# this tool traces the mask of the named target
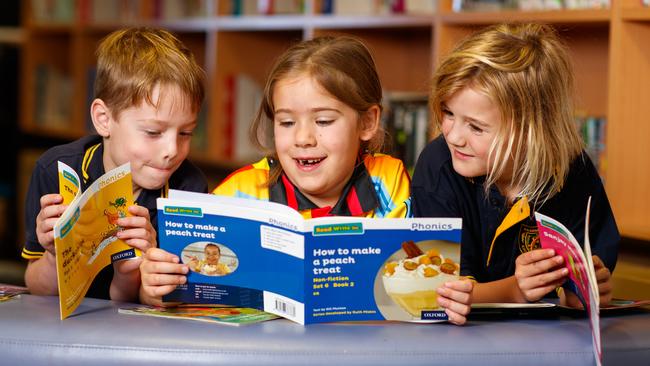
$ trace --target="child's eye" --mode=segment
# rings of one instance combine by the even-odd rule
[[[445,108],[443,108],[442,111],[443,117],[453,117],[453,113],[449,110]]]
[[[294,125],[296,123],[293,121],[288,120],[284,120],[282,121],[278,121],[278,125],[282,127],[290,127]]]
[[[477,125],[470,123],[469,125],[471,130],[476,133],[482,133],[485,131],[482,128]]]
[[[320,126],[327,126],[333,123],[334,121],[335,120],[325,119],[318,119],[320,120],[316,120],[316,124]]]
[[[192,137],[193,135],[193,131],[181,131],[180,134],[183,137]]]
[[[144,130],[144,133],[148,136],[155,137],[160,135],[162,134],[158,131],[154,130]]]

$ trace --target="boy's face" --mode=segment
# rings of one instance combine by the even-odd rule
[[[442,109],[443,113],[441,129],[451,153],[454,170],[459,174],[465,177],[476,177],[486,175],[491,164],[488,159],[489,150],[501,123],[501,116],[498,107],[485,95],[469,87],[465,87],[453,95],[443,103]]]
[[[293,184],[307,197],[318,206],[335,206],[343,189],[353,172],[362,140],[367,140],[372,138],[360,130],[358,113],[326,92],[311,76],[303,75],[278,81],[274,89],[273,102],[275,107],[274,116],[274,132],[275,146],[279,161],[284,171]]]
[[[219,263],[220,257],[220,251],[218,247],[210,246],[206,246],[204,252],[205,256],[205,260],[208,265],[215,265]]]
[[[152,93],[152,101],[158,104],[157,108],[144,101],[138,106],[133,106],[122,111],[116,120],[114,116],[109,117],[108,134],[105,139],[104,156],[104,166],[107,171],[127,162],[131,163],[134,190],[134,194],[138,194],[143,189],[158,189],[164,186],[172,174],[180,165],[189,153],[191,136],[196,124],[196,114],[191,111],[190,103],[184,93],[176,86],[168,86],[164,87],[156,86]]]

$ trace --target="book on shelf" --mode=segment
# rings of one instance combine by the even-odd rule
[[[37,23],[64,24],[71,24],[74,22],[76,14],[75,9],[75,0],[31,0],[31,12],[32,20]]]
[[[456,12],[468,11],[487,12],[495,12],[503,10],[536,11],[541,10],[576,9],[605,9],[610,7],[610,0],[452,0],[452,10]]]
[[[606,141],[606,118],[602,117],[588,116],[576,117],[576,123],[581,136],[585,144],[585,150],[602,178],[605,175],[606,167],[605,155]]]
[[[253,144],[249,136],[249,130],[260,104],[262,97],[262,89],[252,78],[245,74],[231,74],[226,79],[226,103],[225,107],[226,115],[226,156],[231,159],[239,163],[249,163],[260,159],[262,155]]]
[[[81,188],[81,181],[77,173],[69,166],[59,161],[58,166],[60,194],[64,197],[62,204],[69,205],[54,225],[54,236],[60,309],[60,316],[62,320],[68,317],[80,304],[97,274],[105,267],[116,261],[130,259],[140,255],[139,251],[128,245],[116,236],[117,232],[123,229],[116,223],[119,218],[129,216],[128,207],[134,205],[130,164],[125,164],[106,173],[96,180],[82,193]]]
[[[305,0],[231,0],[230,7],[227,11],[227,14],[235,16],[275,15],[300,14],[304,14],[305,4]]]
[[[392,140],[391,146],[392,150],[388,152],[393,156],[402,160],[406,168],[412,173],[414,167],[421,152],[429,141],[429,126],[430,122],[427,95],[419,93],[397,92],[386,93],[385,104],[385,112],[382,121],[383,126]]]
[[[72,103],[73,87],[72,78],[68,75],[49,65],[40,64],[36,66],[34,81],[35,79],[34,116],[35,123],[40,127],[52,128],[62,130],[70,127],[72,116]]]
[[[460,251],[461,218],[376,219],[353,217],[328,217],[305,219],[295,210],[277,203],[170,190],[168,198],[158,198],[159,247],[175,255],[190,268],[186,282],[162,299],[167,302],[220,304],[260,309],[286,318],[301,324],[338,321],[391,320],[429,322],[446,320],[446,312],[438,307],[436,289],[445,282],[458,279]]]
[[[234,326],[238,326],[257,323],[270,320],[278,319],[278,316],[255,309],[249,308],[226,307],[206,306],[188,306],[166,307],[139,306],[137,307],[119,308],[117,312],[121,314],[160,317],[174,319],[183,319]]]

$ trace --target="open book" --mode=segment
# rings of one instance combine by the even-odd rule
[[[177,319],[182,319],[236,326],[251,324],[275,319],[279,316],[250,308],[202,306],[156,307],[150,306],[138,306],[140,307],[120,308],[117,310],[121,314],[150,316]]]
[[[168,199],[158,198],[159,244],[161,248],[176,255],[190,267],[188,282],[163,298],[164,301],[218,304],[255,308],[279,315],[302,324],[320,322],[372,320],[439,321],[446,320],[446,314],[438,307],[436,288],[444,283],[458,278],[460,253],[461,220],[452,218],[392,219],[375,219],[352,217],[326,217],[306,220],[295,210],[276,203],[170,190]]]
[[[564,259],[564,263],[569,272],[568,279],[565,284],[565,288],[575,293],[581,301],[589,316],[593,344],[596,360],[599,366],[602,361],[602,352],[599,316],[599,293],[592,256],[589,238],[589,223],[591,198],[588,199],[585,221],[584,243],[582,247],[568,229],[558,221],[537,212],[535,214],[541,247],[553,249],[557,255],[561,255]]]
[[[54,233],[61,319],[68,317],[82,301],[95,276],[106,266],[117,260],[133,258],[140,253],[116,237],[116,233],[121,229],[116,222],[120,217],[128,216],[128,207],[134,203],[130,164],[126,164],[107,172],[90,185],[82,195],[80,191],[80,179],[76,172],[66,164],[58,162],[60,194],[64,197],[63,204],[69,205],[54,226]]]

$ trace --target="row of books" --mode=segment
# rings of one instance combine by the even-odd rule
[[[345,0],[326,0],[321,3],[320,14],[331,14],[348,16],[351,15],[378,15],[401,14],[432,14],[436,12],[438,0],[357,0],[353,1]]]
[[[407,13],[412,14],[430,14],[434,13],[437,6],[437,0],[322,0],[318,8],[313,10],[318,14],[332,14],[345,16],[360,15],[376,15],[399,14]],[[288,14],[305,14],[305,0],[232,0],[226,13],[237,16]]]
[[[61,130],[69,127],[72,120],[72,113],[70,100],[72,100],[73,88],[71,76],[50,65],[41,64],[36,67],[34,76],[35,104],[35,123],[42,127],[57,129]]]
[[[77,20],[84,23],[128,22],[139,20],[143,18],[162,21],[185,18],[203,17],[213,14],[212,7],[213,2],[208,0],[86,0],[31,0],[31,8],[33,20],[38,23],[71,24]]]
[[[512,10],[521,10],[525,11],[534,10],[578,9],[601,9],[610,7],[610,0],[452,0],[452,9],[457,12],[468,11],[489,11]]]
[[[414,167],[418,157],[422,150],[428,142],[431,132],[429,128],[430,122],[427,95],[420,93],[396,92],[387,92],[385,95],[385,111],[382,121],[383,126],[390,138],[387,145],[387,152],[403,161],[408,170],[412,173]]]
[[[159,21],[189,18],[206,17],[216,14],[213,1],[205,0],[49,0],[31,0],[31,8],[34,21],[42,23],[71,24],[77,20],[84,23],[130,22],[144,18]],[[418,14],[431,14],[435,12],[438,0],[322,0],[314,11],[318,14],[331,14],[347,16],[358,15]],[[306,14],[306,0],[230,0],[221,3],[219,12],[224,15],[242,16],[292,14]]]
[[[587,116],[576,117],[576,123],[585,144],[585,150],[603,178],[606,168],[605,152],[606,142],[606,118],[603,117]]]

